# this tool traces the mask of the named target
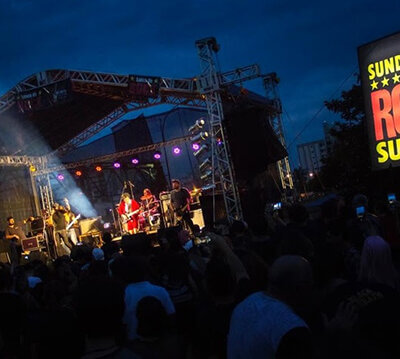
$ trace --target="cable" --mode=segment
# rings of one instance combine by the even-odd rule
[[[324,103],[318,110],[315,114],[305,125],[301,130],[294,138],[287,147],[288,150],[297,140],[303,133],[307,128],[318,116],[325,108],[326,108]],[[327,100],[331,100],[335,95],[344,85],[349,79],[349,78],[353,76],[358,67],[357,65],[354,70],[346,77],[338,87]]]

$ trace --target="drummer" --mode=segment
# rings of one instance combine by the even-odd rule
[[[141,199],[141,205],[144,210],[145,214],[153,214],[158,212],[159,203],[156,199],[155,195],[151,193],[150,189],[146,188],[143,192],[143,196],[139,199]]]

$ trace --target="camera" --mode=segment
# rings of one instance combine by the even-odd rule
[[[276,202],[278,203],[273,204],[273,210],[275,211],[281,209],[282,205],[282,203],[280,202]]]
[[[396,201],[396,197],[394,193],[389,193],[387,197],[390,204],[394,203]]]
[[[356,208],[356,213],[358,218],[362,218],[364,216],[365,212],[365,208],[364,206],[360,206]]]

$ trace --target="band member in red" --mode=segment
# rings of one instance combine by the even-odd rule
[[[138,216],[140,209],[139,203],[132,199],[128,193],[123,193],[121,201],[118,208],[118,213],[120,214],[123,224],[123,229],[131,234],[137,233],[138,229]]]

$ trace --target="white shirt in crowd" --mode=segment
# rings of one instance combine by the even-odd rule
[[[138,323],[136,314],[136,310],[138,302],[145,297],[150,296],[157,298],[161,303],[165,309],[167,314],[171,315],[175,313],[175,308],[167,291],[163,288],[152,284],[147,281],[143,281],[145,282],[132,283],[127,286],[125,290],[125,311],[123,320],[127,327],[128,340],[133,340],[138,338],[137,329]]]
[[[246,359],[250,358],[254,359],[263,358],[263,359],[274,358],[282,337],[294,328],[307,327],[304,321],[293,312],[291,308],[284,303],[261,292],[257,292],[247,298],[236,307],[232,315],[228,339],[228,359]]]

